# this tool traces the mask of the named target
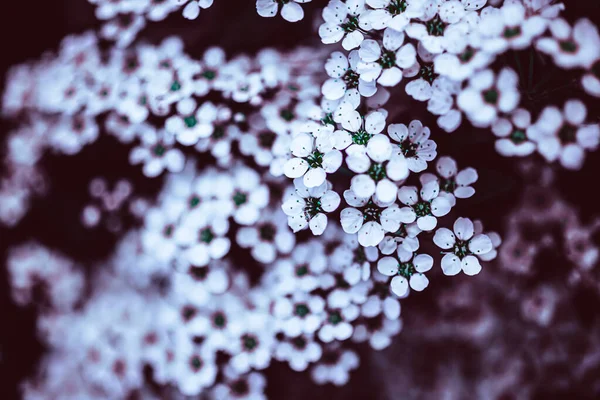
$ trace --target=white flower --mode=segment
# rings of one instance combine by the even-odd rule
[[[444,197],[448,199],[453,208],[456,203],[456,198],[468,198],[475,194],[475,190],[471,185],[477,181],[478,177],[477,171],[473,168],[469,167],[464,169],[459,172],[455,160],[450,157],[444,156],[439,159],[436,164],[436,169],[441,179],[437,178],[434,174],[425,173],[420,176],[420,180],[422,185],[430,181],[435,180],[439,183],[441,192],[439,196]]]
[[[340,108],[340,120],[343,129],[337,130],[333,133],[334,147],[338,149],[344,149],[348,148],[347,152],[350,156],[347,160],[348,166],[355,172],[363,172],[368,169],[368,165],[361,167],[357,164],[363,165],[369,161],[365,147],[372,136],[382,132],[385,127],[385,120],[388,113],[383,110],[373,110],[363,117],[359,112],[353,109],[349,105]],[[356,165],[354,165],[357,169],[353,168],[352,153],[361,152],[364,154],[357,154]]]
[[[388,276],[393,276],[390,285],[393,292],[400,297],[406,297],[409,292],[409,285],[413,290],[420,291],[424,290],[428,285],[429,281],[423,273],[429,271],[433,265],[433,258],[427,254],[415,254],[400,248],[398,250],[398,259],[389,256],[381,258],[377,265],[378,271],[382,274]]]
[[[211,103],[207,102],[198,110],[196,102],[193,98],[185,98],[178,102],[176,108],[179,115],[175,115],[168,118],[165,123],[165,127],[167,131],[175,135],[177,141],[183,145],[188,146],[196,144],[200,138],[207,137],[212,134],[213,128],[212,119],[206,115],[210,111],[216,112],[216,108]]]
[[[297,371],[305,371],[311,363],[318,361],[322,355],[322,349],[320,344],[316,342],[312,335],[301,335],[291,338],[287,338],[279,342],[276,346],[274,354],[274,358],[280,361],[286,361],[292,370]]]
[[[341,386],[347,383],[350,378],[349,374],[351,370],[357,369],[360,363],[358,356],[354,351],[346,349],[342,349],[338,344],[326,346],[323,350],[323,355],[316,365],[311,371],[311,376],[314,382],[322,385],[328,383],[332,383],[337,386]]]
[[[135,164],[143,163],[143,174],[149,177],[155,177],[161,174],[165,169],[171,172],[178,172],[182,171],[185,163],[185,158],[182,152],[178,149],[172,148],[174,141],[173,136],[164,131],[159,131],[149,130],[147,135],[142,136],[142,145],[132,149],[129,156],[130,163]]]
[[[331,0],[323,10],[322,15],[325,22],[320,26],[318,32],[321,39],[324,44],[331,44],[336,43],[342,40],[342,45],[345,50],[351,50],[359,46],[364,39],[364,32],[369,29],[369,25],[360,19],[361,14],[365,11],[365,0],[347,0],[345,3],[339,0]]]
[[[181,5],[186,4],[183,10],[183,16],[187,19],[192,20],[196,19],[199,15],[201,9],[206,9],[213,5],[214,0],[174,0],[176,4]]]
[[[291,298],[283,297],[276,299],[273,305],[273,312],[277,319],[276,328],[281,331],[288,337],[296,337],[302,334],[313,334],[320,328],[322,323],[326,316],[324,311],[325,309],[325,300],[320,296],[310,295],[301,291],[297,291],[292,294]]]
[[[303,177],[304,185],[309,188],[316,187],[322,185],[326,178],[326,173],[332,173],[338,170],[342,162],[342,155],[339,150],[331,149],[326,149],[324,153],[315,147],[315,139],[312,135],[304,133],[299,133],[292,141],[290,146],[292,153],[295,157],[286,162],[284,166],[284,172],[287,177],[292,178],[296,178]]]
[[[216,363],[214,359],[214,355],[205,349],[198,351],[193,349],[191,345],[185,345],[178,349],[175,365],[176,373],[174,373],[175,383],[182,393],[188,396],[198,395],[203,389],[211,386],[215,381],[217,373]]]
[[[249,227],[243,227],[239,229],[236,236],[236,240],[239,245],[244,248],[251,248],[251,253],[254,259],[262,263],[270,263],[274,261],[278,253],[283,254],[287,254],[291,252],[295,244],[295,236],[288,228],[286,219],[281,211],[277,212],[271,211],[265,211],[255,226]]]
[[[328,181],[323,182],[320,186],[308,188],[304,185],[302,179],[298,178],[294,179],[295,190],[285,198],[281,207],[284,212],[288,217],[288,224],[295,233],[309,226],[314,235],[321,235],[324,231],[327,225],[327,217],[325,213],[333,212],[339,205],[341,200],[339,195],[335,192],[331,190],[331,185]]]
[[[418,19],[422,20],[409,23],[405,30],[408,36],[421,42],[428,51],[435,54],[441,53],[446,49],[451,46],[456,39],[456,33],[460,32],[464,35],[468,30],[466,23],[459,23],[466,13],[465,8],[458,0],[429,0],[426,5],[423,16]]]
[[[361,245],[367,247],[376,246],[384,239],[385,231],[392,232],[396,232],[399,228],[401,223],[409,223],[414,221],[414,215],[408,210],[400,209],[395,205],[385,208],[385,205],[378,205],[376,201],[358,197],[350,190],[344,192],[344,197],[347,203],[353,207],[345,208],[341,213],[341,225],[345,232],[350,233],[358,233],[358,240]]]
[[[381,44],[374,40],[370,39],[363,41],[360,47],[359,53],[361,61],[357,64],[357,70],[360,74],[360,78],[367,82],[377,81],[381,86],[396,86],[401,80],[403,75],[402,70],[413,66],[416,61],[416,50],[412,43],[408,43],[403,45],[405,37],[404,33],[387,28],[384,32],[384,36]]]
[[[190,264],[201,266],[207,265],[211,259],[221,259],[227,254],[230,248],[230,240],[225,236],[229,230],[229,224],[227,220],[219,217],[212,217],[205,223],[197,224],[194,218],[189,218],[174,231],[175,239],[185,250],[185,256]],[[209,205],[201,205],[196,212],[208,214],[211,212]]]
[[[357,70],[357,66],[360,60],[358,51],[354,50],[349,53],[347,58],[342,52],[333,52],[325,64],[326,73],[331,77],[322,85],[322,93],[327,99],[334,100],[340,99],[346,95],[348,91],[358,91],[363,97],[371,97],[377,90],[375,81],[367,82],[360,78]]]
[[[368,21],[373,29],[380,30],[388,27],[400,32],[403,31],[411,19],[420,18],[423,14],[424,0],[412,0],[408,1],[402,0],[366,0],[367,4],[374,10],[368,10],[363,17],[365,21]]]
[[[518,108],[511,115],[511,119],[505,118],[499,118],[492,126],[492,132],[499,138],[495,143],[495,147],[498,152],[504,156],[508,157],[517,156],[521,157],[531,155],[536,149],[536,145],[528,139],[528,129],[531,124],[531,114],[526,110]]]
[[[465,113],[474,126],[479,127],[487,127],[494,123],[498,117],[498,112],[509,113],[517,107],[520,99],[520,94],[518,88],[518,76],[511,68],[503,68],[496,78],[492,70],[487,69],[477,73],[470,79],[467,87],[460,92],[457,98],[457,104]]]
[[[483,14],[478,25],[478,32],[482,34],[482,49],[490,53],[502,53],[510,49],[520,50],[529,47],[534,39],[539,36],[546,30],[548,20],[540,15],[527,15],[524,5],[519,3],[506,3],[499,9],[494,9],[490,8],[487,13]]]
[[[581,168],[585,157],[585,150],[595,150],[598,146],[600,138],[600,128],[598,124],[586,124],[587,110],[584,104],[578,100],[570,100],[565,103],[562,114],[556,106],[548,106],[543,110],[535,124],[531,125],[528,131],[529,138],[537,143],[538,152],[549,162],[559,160],[562,166],[568,169],[577,170]]]
[[[553,37],[541,37],[536,43],[536,48],[541,51],[552,56],[554,61],[559,67],[569,69],[580,67],[583,68],[590,68],[594,62],[600,58],[600,37],[597,27],[588,19],[584,18],[577,21],[574,27],[571,27],[568,22],[563,19],[559,18],[550,22],[549,27]]]
[[[233,399],[248,400],[266,400],[266,397],[264,393],[267,382],[265,377],[260,373],[254,371],[247,374],[241,375],[225,367],[225,382],[216,384],[211,392],[213,400],[229,400]]]
[[[281,15],[284,19],[290,22],[296,22],[302,20],[304,16],[304,12],[299,3],[306,3],[312,0],[286,0],[282,1],[276,0],[256,0],[256,8],[259,15],[263,17],[274,17],[277,13],[279,9],[279,5],[282,4]]]
[[[452,206],[450,202],[447,198],[439,196],[440,192],[438,180],[433,180],[422,185],[420,193],[415,186],[404,186],[399,189],[398,194],[399,201],[408,206],[399,210],[407,216],[405,223],[410,223],[416,220],[419,228],[424,231],[431,231],[437,226],[437,218],[448,214]]]
[[[454,233],[450,230],[446,228],[439,228],[436,232],[433,239],[434,243],[439,247],[446,250],[451,250],[442,257],[441,267],[445,275],[456,275],[462,270],[468,275],[477,275],[481,270],[481,266],[476,256],[483,255],[491,251],[493,247],[492,242],[488,236],[484,234],[475,234],[473,222],[469,219],[460,217],[454,222]]]
[[[427,162],[433,160],[437,155],[436,150],[437,146],[435,142],[429,139],[430,133],[429,128],[423,126],[419,120],[414,120],[410,123],[408,128],[403,124],[390,124],[388,127],[388,134],[394,141],[398,142],[397,154],[404,156],[407,162],[408,169],[413,172],[417,173],[423,171],[427,168]]]

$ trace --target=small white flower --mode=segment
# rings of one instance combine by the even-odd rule
[[[373,29],[380,30],[388,27],[400,32],[403,31],[411,19],[415,19],[421,17],[424,11],[424,0],[412,0],[408,1],[402,0],[366,0],[367,4],[373,9],[366,12],[363,18],[368,21]]]
[[[278,13],[280,3],[282,5],[281,12],[281,16],[286,20],[290,22],[296,22],[302,20],[304,16],[304,12],[300,4],[309,2],[312,0],[257,0],[256,7],[258,14],[263,17],[273,17]]]
[[[320,186],[309,188],[305,186],[301,178],[294,179],[295,190],[285,198],[281,207],[288,218],[288,223],[294,232],[305,229],[308,225],[314,235],[321,235],[324,231],[327,225],[327,217],[325,213],[333,212],[339,205],[341,200],[339,195],[335,192],[331,190],[331,186],[329,182],[325,181]]]
[[[333,44],[342,41],[342,45],[345,50],[351,50],[359,46],[364,39],[364,35],[365,31],[370,29],[367,23],[361,20],[361,16],[365,9],[365,0],[347,0],[345,3],[339,0],[330,0],[327,6],[323,9],[322,16],[325,22],[320,26],[318,32],[321,39],[324,44]]]
[[[483,255],[493,250],[492,242],[488,236],[484,234],[479,234],[475,235],[474,224],[470,219],[460,217],[454,222],[454,233],[450,230],[446,228],[439,228],[436,232],[433,239],[434,243],[439,247],[446,250],[451,250],[442,257],[441,267],[445,275],[456,275],[462,270],[468,275],[477,275],[481,270],[481,266],[476,256]]]
[[[375,81],[367,82],[359,77],[357,70],[357,66],[360,60],[358,51],[354,50],[349,53],[347,58],[342,52],[333,52],[325,64],[325,68],[330,78],[322,85],[322,93],[328,100],[337,100],[343,97],[351,90],[359,92],[361,96],[368,97],[374,95],[377,90]]]
[[[511,119],[505,118],[499,118],[492,126],[492,132],[499,138],[495,143],[495,147],[498,152],[504,156],[508,157],[517,156],[521,157],[528,156],[536,150],[536,144],[529,140],[527,135],[528,129],[531,124],[531,114],[526,110],[518,108],[511,115]]]
[[[478,179],[477,171],[473,168],[469,167],[459,171],[455,160],[450,157],[445,156],[439,158],[436,164],[436,170],[440,178],[437,177],[433,174],[425,173],[420,176],[421,185],[433,180],[437,180],[440,186],[440,197],[444,197],[448,199],[453,208],[456,203],[456,198],[469,198],[475,194],[475,190],[471,185],[475,183]]]
[[[214,0],[174,0],[176,4],[181,5],[186,4],[183,10],[183,16],[187,19],[192,20],[196,19],[199,15],[201,9],[206,9],[213,5]]]
[[[312,135],[304,133],[299,133],[292,141],[290,146],[292,153],[295,157],[286,162],[284,166],[284,172],[287,177],[292,178],[296,178],[303,177],[304,185],[309,188],[321,186],[325,181],[327,173],[332,173],[338,170],[342,162],[342,155],[339,150],[329,149],[324,153],[315,147],[315,139]]]
[[[568,169],[577,170],[581,168],[585,157],[585,151],[594,150],[598,147],[600,136],[600,126],[596,124],[586,124],[587,110],[583,102],[579,100],[570,100],[565,103],[562,113],[556,106],[548,106],[543,110],[535,124],[531,125],[527,133],[531,140],[537,143],[538,152],[549,162],[559,160],[562,166]]]
[[[423,126],[420,121],[415,120],[410,123],[408,128],[403,124],[392,124],[388,126],[388,134],[394,141],[398,142],[397,154],[402,155],[406,158],[407,164],[409,170],[416,173],[424,171],[427,167],[427,162],[433,160],[437,155],[436,150],[437,146],[435,142],[429,139],[430,135],[430,129]]]
[[[401,221],[405,223],[410,223],[416,220],[419,228],[424,231],[431,231],[437,226],[437,218],[448,214],[452,206],[450,202],[447,198],[439,196],[440,192],[439,184],[436,179],[422,185],[420,193],[415,186],[404,186],[399,189],[398,194],[399,201],[409,207],[404,207],[400,210],[407,215],[406,221]]]
[[[412,43],[408,43],[404,44],[405,34],[388,28],[384,32],[384,36],[381,44],[377,41],[370,39],[363,41],[360,47],[359,53],[361,61],[357,64],[357,70],[360,74],[360,78],[367,82],[377,81],[380,85],[389,87],[397,85],[401,81],[403,74],[402,70],[413,66],[416,61],[416,50]]]
[[[398,259],[389,256],[381,258],[377,265],[378,271],[382,274],[388,276],[393,276],[390,284],[393,292],[400,297],[406,297],[409,292],[409,287],[417,291],[423,291],[428,285],[429,281],[423,273],[429,271],[433,265],[433,258],[427,254],[416,254],[407,251],[402,248],[398,248]]]
[[[172,148],[174,141],[173,136],[164,131],[159,131],[149,130],[147,135],[144,135],[141,146],[136,147],[131,150],[129,157],[130,163],[135,164],[143,163],[143,174],[149,177],[155,177],[161,174],[165,169],[171,172],[179,172],[183,170],[185,162],[185,158],[182,152],[178,149]]]
[[[494,123],[498,117],[498,112],[509,113],[515,109],[518,105],[520,100],[520,94],[518,88],[518,76],[511,68],[503,68],[496,78],[492,70],[487,69],[477,73],[469,80],[468,86],[461,91],[457,98],[457,104],[465,113],[474,126],[479,127],[487,127]]]

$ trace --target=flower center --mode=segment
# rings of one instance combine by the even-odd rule
[[[306,204],[304,210],[307,219],[309,219],[315,216],[323,211],[321,205],[321,199],[317,198],[310,197],[305,200]]]
[[[204,280],[208,274],[208,268],[206,267],[200,267],[194,266],[190,268],[190,273],[194,279],[199,280]]]
[[[374,203],[373,203],[371,199],[367,204],[362,210],[364,222],[374,221],[378,221],[381,213],[381,208],[379,207]]]
[[[366,145],[372,136],[372,135],[368,133],[364,130],[360,128],[358,132],[352,133],[352,140],[354,144],[365,145]]]
[[[275,227],[271,224],[263,224],[259,229],[259,234],[260,238],[266,241],[271,241],[275,238],[276,231]]]
[[[561,128],[558,134],[559,138],[563,144],[567,144],[576,142],[576,128],[573,126],[568,124],[564,124]]]
[[[197,196],[195,195],[191,197],[189,201],[189,207],[192,208],[196,207],[200,202],[200,198]]]
[[[306,316],[309,312],[309,308],[304,304],[298,304],[295,306],[295,310],[294,312],[296,316],[302,317]]]
[[[522,130],[516,129],[511,133],[510,138],[510,139],[513,143],[518,144],[525,142],[527,139],[526,133]]]
[[[160,157],[161,156],[165,153],[166,149],[165,147],[159,144],[158,144],[154,146],[152,151],[155,155]]]
[[[453,253],[459,257],[461,259],[463,259],[466,255],[470,254],[469,250],[468,249],[468,241],[464,241],[460,240],[457,239],[453,249]]]
[[[243,395],[248,393],[249,391],[249,387],[247,382],[243,379],[238,379],[230,385],[231,391],[237,395]]]
[[[467,47],[458,57],[462,63],[466,63],[468,62],[474,57],[475,53],[475,52],[473,48],[469,46],[467,46]]]
[[[421,217],[431,215],[431,206],[429,202],[425,201],[420,201],[413,206],[413,209],[418,217]]]
[[[354,71],[350,69],[349,69],[342,78],[346,84],[347,88],[349,89],[353,89],[358,87],[359,79],[359,75]]]
[[[237,207],[247,202],[247,195],[240,191],[236,191],[233,197],[233,200]]]
[[[505,29],[503,33],[503,37],[507,39],[511,39],[521,35],[522,31],[520,26],[510,28],[510,27],[505,28]]]
[[[170,88],[170,90],[174,92],[179,90],[181,89],[181,85],[176,79],[172,84]]]
[[[384,50],[380,58],[377,62],[381,65],[381,67],[385,69],[390,68],[394,66],[396,62],[396,56],[395,52],[387,50]]]
[[[323,156],[324,154],[317,150],[316,150],[307,157],[305,159],[308,163],[311,169],[312,168],[318,168],[322,166]]]
[[[298,349],[303,349],[305,348],[307,344],[306,340],[302,337],[301,336],[293,339],[292,340],[292,344]]]
[[[226,324],[226,319],[225,315],[221,312],[218,312],[214,314],[213,319],[213,323],[216,327],[221,328],[223,328]]]
[[[358,17],[353,15],[352,15],[347,18],[346,22],[345,22],[340,25],[344,32],[349,33],[354,31],[358,29],[359,28],[359,24]]]
[[[389,4],[386,8],[387,11],[394,16],[398,15],[404,12],[407,8],[407,4],[405,0],[391,0]]]
[[[561,50],[568,53],[574,53],[578,50],[578,45],[574,42],[570,40],[564,40],[566,41],[561,41],[559,45]]]
[[[420,69],[419,76],[423,79],[431,84],[436,79],[438,75],[434,72],[434,68],[432,64],[428,65],[423,65]]]
[[[208,80],[213,80],[216,76],[216,72],[212,70],[208,70],[204,72],[203,71],[202,76]]]
[[[225,134],[225,129],[221,126],[215,126],[213,132],[212,136],[214,139],[218,139],[222,138]]]
[[[188,321],[196,315],[196,310],[194,307],[190,306],[185,306],[182,311],[182,316],[184,320],[184,321]]]
[[[263,132],[258,135],[258,138],[260,146],[264,148],[270,149],[272,146],[276,138],[276,134],[272,132]]]
[[[449,193],[453,193],[456,187],[456,183],[454,179],[448,178],[450,179],[443,179],[440,186],[441,190]]]
[[[386,171],[384,166],[383,163],[379,164],[372,164],[368,171],[368,175],[376,182],[380,181],[381,180],[386,177]]]
[[[327,113],[323,118],[321,121],[324,125],[334,125],[335,127],[335,120],[334,122],[332,113]]]
[[[306,265],[302,265],[297,267],[296,266],[295,273],[297,277],[299,277],[306,276],[304,275],[308,274],[308,268]]]
[[[200,370],[203,364],[202,360],[197,356],[193,356],[190,361],[190,364],[193,370],[196,372]]]
[[[209,244],[214,238],[214,234],[213,234],[211,229],[209,228],[204,228],[200,233],[200,240],[205,243]]]
[[[257,347],[258,343],[257,338],[252,335],[246,334],[242,336],[242,340],[243,348],[248,351],[252,351]]]
[[[419,143],[417,143],[411,142],[408,138],[398,145],[400,149],[400,152],[407,158],[412,158],[417,156],[417,150],[419,146]]]
[[[336,325],[341,322],[342,322],[343,319],[339,311],[334,311],[329,314],[328,320],[332,325]]]
[[[493,89],[489,89],[491,90],[488,90],[483,93],[484,101],[489,104],[491,105],[495,105],[497,103],[499,95],[497,90]]]
[[[413,275],[416,271],[412,262],[405,262],[407,263],[402,263],[398,264],[398,275],[402,276],[408,279],[409,278]]]
[[[444,33],[445,28],[446,24],[442,21],[439,15],[437,15],[427,23],[427,31],[430,35],[435,36],[442,36]]]
[[[285,121],[289,122],[293,120],[295,116],[293,112],[291,110],[287,109],[284,109],[280,111],[280,115]]]
[[[173,225],[169,225],[165,227],[163,231],[163,235],[166,237],[170,237],[172,234],[174,229]]]

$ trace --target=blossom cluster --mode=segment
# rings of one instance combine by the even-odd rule
[[[475,167],[460,165],[440,144],[438,128],[451,133],[467,122],[477,128],[489,128],[497,138],[496,150],[504,156],[526,156],[538,151],[546,160],[574,170],[582,167],[586,151],[598,148],[600,131],[582,99],[574,98],[559,106],[546,104],[535,118],[522,100],[521,72],[505,65],[498,72],[493,68],[504,53],[533,49],[550,56],[558,68],[582,71],[581,85],[589,95],[599,97],[600,36],[596,27],[584,18],[571,26],[559,16],[564,6],[549,0],[331,0],[322,10],[317,30],[324,45],[342,44],[331,53],[321,46],[230,55],[219,47],[207,47],[198,61],[188,54],[180,37],[168,37],[156,45],[134,40],[148,20],[159,21],[180,8],[185,18],[195,19],[213,0],[92,0],[98,18],[107,21],[100,30],[65,37],[56,53],[10,69],[3,98],[2,115],[21,123],[7,138],[7,175],[0,183],[0,222],[13,226],[24,217],[34,194],[45,192],[40,160],[46,155],[65,157],[81,154],[101,142],[127,149],[127,161],[144,180],[159,182],[160,188],[154,199],[136,192],[137,181],[125,175],[114,182],[95,177],[85,189],[92,199],[77,210],[83,225],[91,229],[104,223],[110,232],[121,234],[111,256],[84,274],[81,266],[59,252],[32,241],[11,250],[7,257],[14,300],[23,305],[40,300],[32,293],[41,287],[43,306],[39,308],[38,330],[50,350],[38,375],[23,384],[25,398],[169,398],[178,396],[152,393],[150,382],[186,396],[206,395],[216,399],[265,399],[266,369],[278,360],[294,371],[308,371],[316,384],[344,385],[360,364],[356,344],[365,343],[374,350],[387,349],[402,329],[400,301],[426,289],[437,272],[447,276],[480,274],[483,263],[499,257],[505,265],[523,266],[506,260],[505,248],[524,243],[511,229],[503,247],[499,233],[486,231],[480,220],[459,216],[474,195],[480,178]],[[407,96],[425,104],[439,126],[432,127],[415,117],[401,120],[394,114],[394,88],[404,81]],[[293,23],[304,18],[303,0],[257,0],[256,9],[263,18],[278,15]],[[569,254],[589,269],[598,260],[597,248],[581,253],[575,245]],[[533,221],[540,215],[523,208]],[[576,228],[566,236],[581,235]]]

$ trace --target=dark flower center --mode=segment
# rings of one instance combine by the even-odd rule
[[[213,131],[212,136],[214,139],[218,139],[222,138],[225,134],[225,129],[221,126],[215,126]]]
[[[349,33],[354,31],[358,29],[359,28],[359,24],[358,17],[356,16],[350,15],[344,23],[340,25],[344,32]]]
[[[445,33],[444,32],[446,24],[442,21],[439,15],[436,15],[434,18],[429,21],[428,22],[426,26],[427,30],[428,33],[433,36],[441,36]]]
[[[259,229],[259,234],[260,238],[266,241],[271,241],[275,238],[276,231],[275,227],[271,224],[263,224]]]
[[[332,113],[327,113],[323,118],[321,121],[324,125],[335,125],[335,120],[334,122]]]
[[[190,360],[190,364],[193,370],[196,372],[200,370],[203,364],[202,360],[198,356],[194,355]]]
[[[497,103],[499,95],[498,91],[494,89],[489,89],[491,90],[488,90],[483,93],[484,101],[489,104],[492,105],[498,104]]]
[[[210,228],[206,228],[200,231],[200,240],[205,243],[209,244],[214,238],[214,235],[211,229]]]
[[[243,348],[248,351],[253,351],[258,345],[258,341],[255,336],[249,334],[245,334],[242,336],[242,340]]]
[[[367,204],[362,210],[364,222],[375,221],[379,221],[379,219],[381,212],[381,208],[376,205],[371,199]]]
[[[296,266],[295,272],[296,276],[300,277],[304,276],[308,274],[308,268],[306,265],[302,265],[297,267]]]
[[[324,154],[317,150],[315,150],[315,151],[305,158],[305,159],[308,163],[311,169],[312,168],[318,168],[322,166],[322,163]]]
[[[570,40],[564,40],[566,41],[561,41],[559,45],[561,50],[568,53],[574,53],[578,50],[578,45],[574,42]]]
[[[182,316],[184,320],[186,322],[192,319],[196,314],[196,309],[192,306],[185,306],[182,311]]]
[[[172,234],[174,229],[173,225],[168,225],[164,228],[163,233],[163,235],[166,237],[170,237]]]
[[[406,139],[398,145],[402,154],[407,158],[412,158],[417,156],[417,150],[419,146],[419,143],[415,143],[410,141],[409,139]]]
[[[221,328],[223,328],[226,324],[226,319],[225,315],[221,312],[218,312],[213,315],[213,323],[216,327]]]
[[[204,280],[208,274],[208,268],[206,267],[202,267],[194,266],[190,268],[190,273],[194,279],[199,280]]]
[[[294,310],[295,315],[300,316],[298,317],[303,317],[309,314],[309,308],[305,305],[307,304],[297,304],[295,307],[295,312]]]
[[[336,325],[341,322],[343,321],[343,319],[339,311],[332,311],[329,315],[328,320],[332,325]]]
[[[359,129],[359,130],[351,135],[352,137],[353,144],[366,145],[372,136],[372,135],[368,133],[364,130],[363,129]]]
[[[453,253],[459,257],[462,260],[465,256],[470,254],[468,247],[468,241],[464,241],[457,239],[456,238],[456,242],[453,248]]]
[[[233,200],[237,207],[238,206],[239,206],[247,202],[247,195],[244,193],[240,191],[236,191],[233,197]]]
[[[347,88],[349,89],[353,89],[358,87],[359,79],[359,75],[354,71],[350,69],[349,69],[342,78],[346,84]]]
[[[243,395],[248,393],[249,391],[249,386],[246,380],[242,379],[237,379],[239,380],[234,381],[230,386],[232,392],[237,395]]]
[[[402,276],[408,279],[409,278],[416,272],[415,268],[412,262],[408,262],[404,263],[400,263],[398,266],[398,275]]]
[[[458,57],[459,58],[461,62],[466,63],[468,62],[474,57],[475,53],[474,49],[472,47],[468,46],[467,47]]]
[[[194,208],[195,207],[200,203],[200,198],[197,196],[195,195],[190,198],[189,203],[190,208]]]
[[[561,128],[558,134],[559,138],[563,144],[567,144],[576,142],[576,135],[577,129],[573,126],[568,124],[564,124]]]
[[[216,76],[216,72],[212,70],[208,70],[204,72],[203,71],[202,76],[208,80],[213,80]]]
[[[453,193],[456,187],[456,182],[451,178],[447,179],[442,179],[440,186],[441,190],[449,193]]]
[[[272,132],[263,132],[258,135],[258,137],[259,143],[261,147],[269,149],[271,148],[276,138],[276,134]]]
[[[427,201],[421,201],[412,206],[417,216],[420,217],[431,215],[431,204]]]
[[[197,120],[195,116],[189,116],[185,118],[184,117],[184,122],[187,127],[190,128],[191,128],[197,125]]]
[[[176,79],[172,84],[170,88],[170,90],[174,92],[180,90],[181,88],[181,84]]]
[[[380,58],[377,62],[381,65],[382,68],[386,69],[390,68],[394,66],[396,62],[396,53],[392,51],[387,50],[383,50]]]
[[[155,155],[160,157],[161,156],[165,153],[166,149],[165,147],[159,144],[158,144],[154,146],[152,150]]]
[[[307,217],[309,219],[315,216],[319,213],[323,211],[321,205],[321,199],[317,198],[310,197],[305,200],[306,204],[304,210],[305,214]]]
[[[522,31],[520,26],[510,28],[510,27],[505,28],[505,29],[503,33],[503,37],[507,39],[511,39],[521,35]]]
[[[420,69],[419,76],[423,79],[431,84],[436,79],[438,75],[434,71],[434,66],[432,65],[423,65]]]
[[[526,133],[522,130],[516,129],[511,133],[510,138],[510,139],[513,143],[518,144],[525,142],[527,139]]]
[[[389,4],[386,8],[387,11],[394,16],[398,15],[404,12],[407,8],[407,2],[404,0],[391,0]]]
[[[280,111],[280,115],[284,120],[289,122],[293,120],[295,116],[293,112],[291,110],[287,109],[284,109]]]
[[[301,350],[305,348],[307,344],[307,342],[302,336],[292,339],[292,343],[296,348]]]
[[[384,166],[383,163],[379,164],[377,163],[373,163],[367,172],[370,177],[376,182],[380,181],[386,177],[386,171]]]

